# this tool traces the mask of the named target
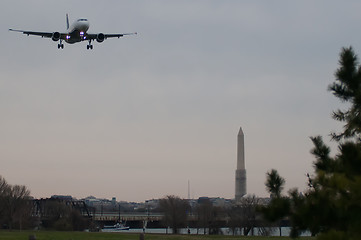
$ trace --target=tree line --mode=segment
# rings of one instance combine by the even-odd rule
[[[80,211],[65,203],[56,199],[47,202],[47,204],[43,207],[41,217],[36,211],[36,202],[30,195],[30,191],[25,185],[11,185],[0,175],[0,229],[10,229],[8,230],[17,229],[21,230],[24,229],[32,229],[41,227],[47,229],[70,231],[75,230],[83,230],[89,226],[89,219],[83,217]]]
[[[260,235],[269,235],[273,232],[274,224],[265,221],[257,210],[263,203],[261,203],[261,199],[253,195],[251,195],[244,197],[238,202],[233,201],[232,204],[221,206],[214,205],[209,198],[199,199],[197,204],[193,206],[189,205],[189,200],[180,198],[174,195],[170,195],[160,199],[159,206],[159,210],[164,214],[163,223],[163,227],[171,227],[173,234],[178,234],[180,229],[189,228],[197,229],[197,234],[225,234],[221,229],[227,228],[231,231],[226,234],[236,234],[251,235],[255,234]],[[257,233],[253,233],[255,228],[257,228]]]
[[[86,229],[99,229],[99,223],[94,222],[87,216],[83,215],[81,211],[69,202],[54,198],[37,200],[30,197],[30,190],[25,186],[8,184],[6,180],[0,176],[0,229],[45,229],[63,231],[82,231]],[[240,202],[231,205],[227,207],[214,206],[210,200],[206,198],[194,206],[190,205],[188,200],[173,196],[167,196],[159,200],[159,206],[152,211],[163,213],[163,219],[159,226],[166,228],[171,227],[174,234],[178,234],[180,228],[190,227],[199,229],[199,234],[221,234],[220,228],[227,226],[235,232],[236,229],[243,229],[244,234],[248,235],[252,228],[256,227],[256,208],[258,205],[258,198],[251,196],[245,198]]]

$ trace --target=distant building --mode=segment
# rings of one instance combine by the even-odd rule
[[[73,197],[69,195],[53,195],[52,194],[51,199],[57,199],[67,201],[72,201],[73,199]]]

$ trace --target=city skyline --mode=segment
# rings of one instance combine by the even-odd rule
[[[115,197],[119,200],[139,202],[172,194],[186,199],[190,180],[190,197],[195,198],[204,196],[213,197],[234,198],[235,185],[234,174],[237,164],[237,133],[241,125],[246,137],[245,152],[247,175],[247,193],[262,197],[268,196],[265,186],[266,172],[274,167],[286,181],[285,191],[296,186],[301,191],[306,188],[306,173],[313,173],[310,136],[320,135],[335,149],[335,144],[329,141],[328,133],[341,129],[341,125],[331,119],[331,112],[343,105],[326,89],[334,79],[334,73],[338,65],[338,56],[342,47],[353,46],[357,54],[361,54],[361,33],[355,32],[361,19],[358,10],[361,6],[359,1],[304,1],[300,2],[278,1],[188,1],[170,2],[165,0],[147,1],[116,0],[98,1],[43,1],[5,0],[0,3],[1,54],[0,59],[0,108],[2,115],[0,122],[0,174],[11,184],[27,185],[35,199],[55,195],[71,195],[79,199],[92,195],[101,198]],[[80,18],[88,18],[92,32],[139,32],[130,38],[110,39],[104,44],[95,42],[93,51],[87,51],[85,44],[66,45],[61,51],[56,48],[58,43],[39,37],[12,33],[7,29],[66,30],[65,17],[68,12],[70,21]]]

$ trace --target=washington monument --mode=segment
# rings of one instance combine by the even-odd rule
[[[244,134],[242,130],[242,128],[240,128],[237,138],[237,167],[235,179],[235,200],[238,201],[247,193],[246,186],[246,174],[245,163],[244,142]]]

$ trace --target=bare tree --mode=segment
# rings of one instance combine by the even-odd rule
[[[5,197],[9,190],[9,185],[6,181],[1,175],[0,178],[0,224],[2,225],[6,222],[5,215],[6,205],[5,201],[6,199]]]
[[[2,177],[0,180],[0,199],[1,203],[0,206],[2,206],[1,212],[3,217],[3,222],[7,224],[10,229],[12,229],[16,223],[22,230],[24,220],[30,218],[31,211],[30,196],[30,192],[26,186],[18,185],[8,185]]]
[[[3,197],[4,195],[7,191],[9,187],[9,186],[5,179],[0,175],[0,197]]]
[[[213,206],[209,199],[204,199],[206,200],[202,200],[202,202],[198,204],[196,208],[197,218],[198,224],[196,225],[200,228],[203,228],[203,234],[207,234],[206,233],[207,228],[209,233],[210,224],[212,219],[212,214]]]
[[[229,224],[233,231],[234,232],[236,228],[244,229],[243,230],[244,235],[248,235],[253,229],[256,225],[256,209],[259,203],[259,199],[253,195],[245,197],[244,197],[232,207],[229,212],[229,216],[230,220]]]
[[[220,230],[220,220],[224,215],[224,211],[225,210],[220,207],[214,206],[211,201],[207,198],[208,199],[202,199],[202,201],[198,204],[196,208],[197,218],[197,228],[203,228],[203,234],[207,234],[205,233],[208,232],[208,234],[219,234]]]
[[[159,200],[161,201],[159,202],[161,211],[164,213],[164,222],[173,229],[173,234],[177,234],[178,233],[180,228],[186,226],[187,216],[187,212],[190,208],[188,201],[184,199],[179,198],[179,197],[171,195]]]

